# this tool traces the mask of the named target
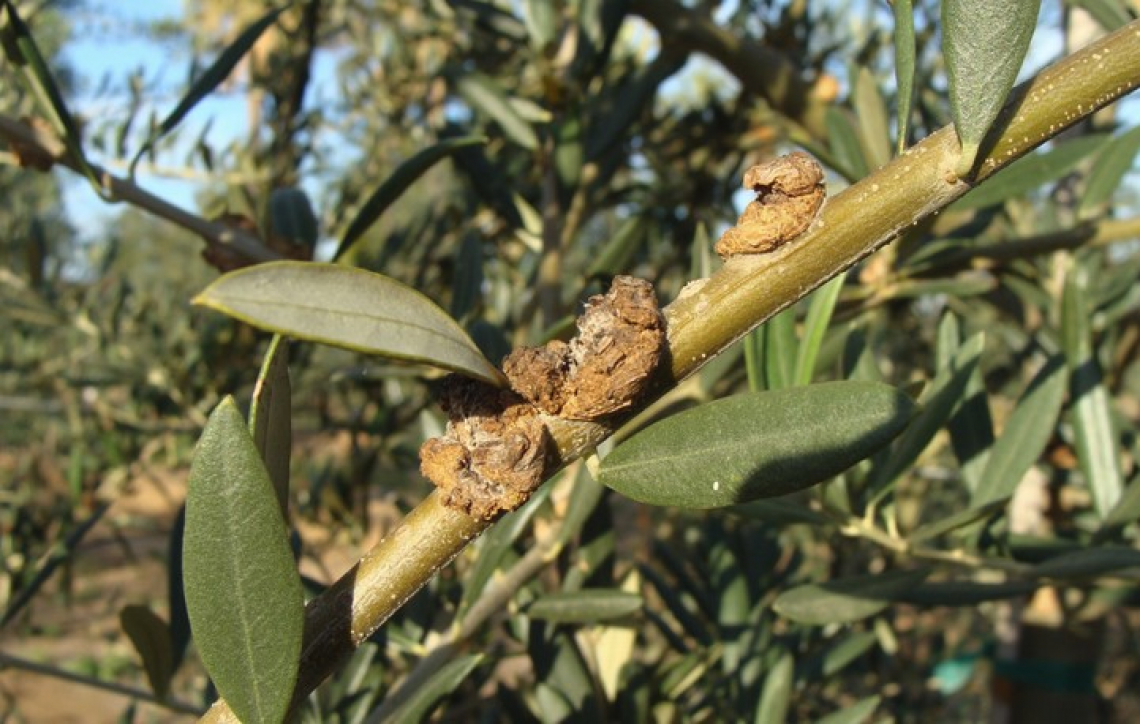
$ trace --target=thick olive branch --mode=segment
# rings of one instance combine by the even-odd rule
[[[960,154],[953,128],[944,128],[828,202],[814,226],[800,238],[769,254],[734,258],[695,291],[674,302],[665,310],[669,331],[669,362],[660,369],[651,399],[667,391],[756,326],[892,240],[902,230],[946,206],[971,188],[973,184],[952,175]],[[308,604],[301,674],[293,697],[296,705],[440,569],[490,525],[443,507],[433,492],[392,533],[324,594]],[[1047,140],[1140,85],[1140,23],[1134,22],[1053,66],[1015,90],[980,157],[978,180],[983,180]],[[565,464],[581,457],[614,432],[612,427],[558,420],[551,430]],[[236,721],[224,702],[218,702],[201,720],[208,722]]]

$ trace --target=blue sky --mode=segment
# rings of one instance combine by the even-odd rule
[[[157,42],[144,31],[147,24],[160,19],[181,19],[184,13],[183,0],[154,0],[118,2],[111,0],[89,0],[74,14],[72,39],[65,46],[65,58],[81,78],[77,94],[70,99],[75,110],[88,121],[88,128],[121,122],[128,104],[127,77],[141,67],[149,88],[143,93],[154,105],[145,108],[136,120],[134,142],[128,145],[131,152],[137,149],[150,112],[161,118],[176,104],[185,87],[185,75],[191,59],[187,46],[176,40]],[[248,124],[243,95],[216,94],[199,105],[183,123],[181,129],[188,142],[195,138],[203,126],[212,119],[210,141],[218,150],[247,131]],[[121,206],[104,204],[80,178],[68,174],[65,184],[65,207],[82,235],[95,237],[108,220],[121,211]],[[137,178],[140,186],[172,203],[193,210],[194,194],[201,181],[164,178],[141,169]],[[1035,71],[1055,57],[1060,36],[1048,20],[1035,36],[1023,76]],[[318,54],[311,93],[336,94],[332,54]],[[181,167],[187,151],[178,148],[159,157],[159,166]],[[692,63],[688,71],[716,75],[723,73],[715,63]],[[92,158],[120,175],[125,171],[93,151]],[[685,82],[676,78],[672,82],[679,86]]]
[[[156,20],[182,18],[183,0],[154,0],[122,2],[91,0],[74,17],[71,40],[65,46],[65,59],[81,78],[77,93],[69,99],[77,113],[86,119],[89,128],[121,122],[128,106],[127,78],[141,68],[149,88],[143,95],[154,103],[144,108],[135,121],[135,137],[128,150],[137,151],[151,111],[160,119],[175,106],[185,88],[186,73],[191,60],[188,48],[177,40],[158,42],[146,35],[145,25]],[[215,95],[197,106],[181,126],[190,140],[213,117],[210,139],[221,148],[247,127],[245,101],[239,96]],[[65,203],[69,214],[85,237],[93,234],[121,210],[121,206],[104,204],[81,178],[71,174],[66,180]],[[136,178],[140,186],[170,202],[189,209],[194,209],[194,194],[200,182],[157,176],[141,168]],[[159,166],[179,167],[186,152],[177,150],[159,157]],[[92,159],[118,175],[125,175],[125,169],[93,150]]]

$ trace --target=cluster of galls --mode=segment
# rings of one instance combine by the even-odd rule
[[[421,449],[421,470],[440,490],[442,503],[476,518],[490,519],[520,506],[543,481],[559,457],[543,419],[542,414],[573,420],[599,420],[631,408],[644,391],[666,348],[665,323],[650,283],[624,275],[615,279],[608,294],[591,297],[577,323],[578,333],[570,342],[553,341],[542,347],[517,349],[504,360],[503,368],[512,388],[508,391],[460,376],[451,376],[441,385],[440,404],[450,419],[444,437],[429,439]]]

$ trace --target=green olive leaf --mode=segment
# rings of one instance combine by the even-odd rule
[[[624,495],[646,503],[691,508],[716,508],[798,491],[832,477],[880,449],[903,430],[915,412],[915,403],[904,393],[884,384],[867,382],[834,382],[733,396],[682,412],[638,432],[611,452],[600,465],[599,481]]]
[[[982,141],[995,120],[1016,80],[1035,29],[1041,0],[942,0],[943,52],[946,60],[952,113],[963,152],[957,170],[959,176],[966,177],[971,172]]]
[[[331,264],[284,261],[261,264],[222,275],[194,299],[194,303],[214,309],[252,325],[279,334],[378,355],[430,364],[500,386],[506,384],[500,372],[487,360],[457,322],[425,296],[398,281],[373,272]]]

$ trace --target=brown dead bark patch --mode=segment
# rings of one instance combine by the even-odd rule
[[[521,505],[544,480],[552,445],[549,434],[538,416],[538,411],[515,393],[453,374],[441,384],[441,406],[450,419],[444,437],[428,439],[420,449],[421,472],[439,488],[444,505],[480,519],[492,519]]]
[[[743,186],[756,192],[757,198],[746,207],[736,226],[727,230],[716,243],[715,250],[723,259],[740,254],[768,253],[802,234],[814,220],[825,198],[822,167],[815,159],[803,152],[795,152],[751,168],[745,173]]]
[[[520,348],[504,359],[503,368],[513,389],[544,412],[567,419],[595,420],[630,408],[645,390],[665,348],[665,325],[651,283],[632,277],[618,276],[607,294],[591,297],[577,323],[578,335],[568,343],[556,341],[539,348]]]

